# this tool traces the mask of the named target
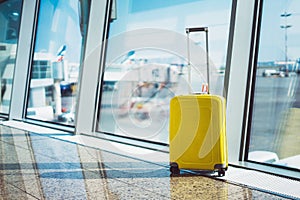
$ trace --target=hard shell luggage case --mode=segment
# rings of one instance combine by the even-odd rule
[[[177,96],[172,99],[170,105],[170,169],[172,173],[179,173],[179,169],[207,170],[218,171],[220,177],[224,175],[228,165],[225,118],[225,99],[216,95],[202,94],[200,95],[187,95]]]
[[[221,96],[213,95],[209,94],[193,94],[176,96],[170,100],[170,124],[169,131],[170,167],[170,171],[174,174],[180,173],[180,169],[202,170],[217,171],[219,176],[224,176],[228,166],[227,138],[226,137],[226,106],[225,99]],[[205,31],[207,40],[208,29],[206,28],[197,28],[187,29],[187,34],[194,31]],[[207,60],[207,72],[209,78],[209,65]],[[206,49],[208,55],[208,46]]]

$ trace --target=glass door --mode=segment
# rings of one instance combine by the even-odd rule
[[[52,0],[40,0],[34,45],[34,51],[32,59],[29,94],[27,104],[26,118],[42,121],[74,126],[74,120],[79,72],[83,56],[83,52],[87,29],[86,31],[89,14],[90,0],[70,0],[66,1]]]

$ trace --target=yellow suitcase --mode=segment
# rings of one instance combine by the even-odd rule
[[[207,94],[193,94],[176,96],[170,100],[169,146],[170,156],[170,169],[171,173],[176,174],[180,173],[180,169],[205,170],[217,171],[219,176],[224,176],[228,166],[228,156],[226,132],[226,106],[225,99],[221,96],[209,94],[209,68],[208,45],[208,27],[200,27],[198,28],[187,28],[186,30],[188,41],[188,51],[189,83],[190,81],[190,72],[191,70],[189,46],[189,33],[194,32],[205,32],[206,36],[207,70]]]
[[[206,94],[202,94],[198,95],[187,95],[177,96],[170,100],[170,135],[169,139],[170,151],[170,171],[175,174],[180,173],[179,169],[206,170],[218,171],[218,176],[224,176],[228,166],[228,157],[226,133],[226,126],[225,115],[226,111],[225,106],[225,99],[221,96]]]

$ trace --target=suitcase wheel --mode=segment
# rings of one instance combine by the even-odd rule
[[[172,162],[171,164],[170,162],[170,170],[171,174],[180,174],[180,170],[177,163],[176,162]]]
[[[218,172],[218,176],[221,177],[225,176],[225,169],[219,169]]]

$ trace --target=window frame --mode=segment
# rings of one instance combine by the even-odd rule
[[[247,94],[248,98],[248,102],[245,103],[245,110],[247,107],[247,115],[245,115],[244,129],[243,136],[244,140],[244,144],[241,146],[240,161],[244,161],[248,166],[252,166],[258,169],[262,168],[266,168],[270,172],[275,174],[279,174],[287,177],[299,179],[300,175],[298,174],[300,170],[293,168],[284,166],[254,161],[248,159],[249,149],[251,137],[251,131],[253,116],[254,108],[254,104],[256,84],[257,66],[259,53],[260,41],[260,36],[262,23],[264,0],[256,0],[255,4],[257,8],[255,12],[256,12],[256,19],[254,14],[254,19],[256,24],[255,28],[253,23],[252,36],[252,40],[251,38],[252,44],[251,50],[253,53],[252,60],[249,60],[249,72],[247,88],[249,88]],[[247,104],[249,104],[248,109]]]
[[[33,46],[33,40],[35,33],[35,23],[37,16],[37,9],[36,11],[38,0],[23,0],[22,15],[20,28],[20,32],[18,44],[16,63],[14,73],[14,77],[12,90],[11,101],[9,116],[9,120],[23,120],[24,114],[25,104],[27,100],[27,95],[28,79],[30,71],[29,66],[31,66],[31,57]],[[20,99],[23,99],[22,103],[20,103]]]
[[[0,114],[0,118],[9,119],[10,119],[10,114],[12,109],[13,93],[15,81],[16,78],[15,73],[17,66],[17,65],[19,58],[19,52],[22,48],[20,46],[22,43],[22,38],[21,40],[22,33],[21,29],[24,19],[28,16],[24,16],[26,11],[25,9],[26,3],[25,5],[24,0],[21,1],[20,18],[20,22],[18,25],[19,27],[18,32],[19,30],[18,35],[17,46],[16,53],[16,57],[14,65],[14,70],[12,80],[12,87],[10,97],[10,102],[8,112],[9,113],[5,113],[1,112]]]
[[[90,18],[89,22],[88,27],[85,52],[84,53],[84,61],[82,64],[82,69],[79,80],[79,86],[78,101],[76,109],[75,124],[75,134],[84,134],[93,135],[96,128],[98,108],[98,104],[101,98],[101,95],[99,95],[99,88],[101,88],[104,65],[105,54],[106,44],[106,40],[108,36],[108,28],[110,17],[110,13],[111,9],[109,9],[112,5],[112,0],[103,0],[99,1],[91,1]]]
[[[252,58],[253,51],[251,51],[253,29],[255,10],[255,4],[256,0],[242,1],[233,0],[233,4],[230,28],[230,32],[225,74],[225,91],[224,95],[227,101],[227,122],[226,120],[227,126],[228,154],[230,163],[239,165],[239,162],[242,161],[243,150],[245,142],[244,132],[246,125],[249,105],[248,103],[249,99],[247,94],[249,90],[247,87],[251,73],[249,73],[252,66],[249,65]]]
[[[290,168],[281,167],[248,160],[248,150],[251,133],[251,126],[253,111],[257,63],[258,59],[259,44],[263,6],[263,0],[239,1],[235,0],[236,5],[235,22],[232,24],[234,31],[230,31],[232,45],[228,53],[227,62],[226,66],[231,69],[226,69],[225,76],[226,83],[225,87],[227,96],[227,135],[229,150],[229,163],[234,166],[252,169],[272,174],[299,180],[300,178],[299,170],[293,170]],[[239,66],[247,66],[243,69]]]

